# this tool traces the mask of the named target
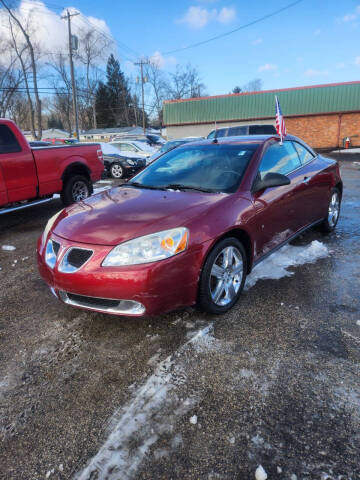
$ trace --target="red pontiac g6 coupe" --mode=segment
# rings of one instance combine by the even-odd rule
[[[337,224],[343,188],[338,163],[318,155],[300,139],[288,135],[282,145],[278,136],[263,136],[229,137],[186,144],[164,154],[126,184],[92,196],[63,210],[50,219],[38,244],[38,260],[40,272],[54,294],[62,301],[72,306],[119,315],[151,315],[194,304],[204,311],[219,314],[226,312],[237,302],[243,288],[246,276],[256,264],[309,227],[319,223],[325,232],[331,232]]]

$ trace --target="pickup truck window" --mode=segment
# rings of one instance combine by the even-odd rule
[[[21,148],[15,137],[13,133],[7,125],[0,125],[0,154],[3,153],[11,153],[20,152]]]

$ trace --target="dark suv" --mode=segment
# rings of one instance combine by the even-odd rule
[[[262,125],[245,125],[230,127],[225,127],[212,130],[207,137],[207,139],[219,138],[224,137],[234,136],[251,135],[268,135],[277,134],[276,130],[274,126],[270,124],[266,124]]]

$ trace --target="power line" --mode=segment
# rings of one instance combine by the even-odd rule
[[[187,46],[171,50],[163,53],[163,55],[167,55],[179,52],[200,46],[208,43],[222,38],[230,35],[248,27],[254,25],[274,16],[279,14],[284,11],[291,8],[296,5],[304,1],[305,0],[297,0],[283,7],[272,12],[257,19],[242,25],[230,31],[215,36],[202,41],[191,44]]]

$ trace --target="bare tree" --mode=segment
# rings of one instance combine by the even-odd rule
[[[262,90],[262,79],[258,78],[257,78],[250,81],[245,85],[242,87],[242,91],[245,92],[253,92]]]
[[[0,0],[1,3],[7,11],[12,20],[13,20],[23,34],[26,44],[29,50],[33,80],[34,93],[35,97],[36,108],[37,128],[37,134],[34,138],[41,139],[42,135],[42,112],[41,101],[39,95],[37,79],[37,69],[34,49],[27,27],[22,24],[15,14],[13,9],[4,1],[6,0]]]
[[[47,64],[55,71],[55,74],[52,78],[53,87],[55,92],[52,107],[58,118],[60,118],[70,135],[72,134],[72,87],[69,69],[66,62],[68,56],[61,54],[52,57],[52,61]]]
[[[17,67],[17,60],[16,56],[11,56],[8,61],[6,66],[0,66],[0,117],[6,117],[7,113],[10,103],[13,97],[16,93],[23,80],[22,72]],[[9,50],[6,46],[1,46],[4,47],[0,49],[0,55],[1,55]]]
[[[149,101],[148,99],[150,110],[155,110],[157,117],[158,121],[162,124],[162,111],[163,101],[168,98],[168,94],[170,90],[170,86],[168,78],[164,72],[161,69],[159,65],[155,60],[146,65],[145,70],[145,76],[147,81],[147,85],[149,85],[151,90],[151,95]]]
[[[23,75],[28,103],[28,110],[30,114],[30,127],[32,134],[33,138],[36,138],[35,121],[35,115],[33,105],[33,103],[30,92],[28,78],[28,73],[29,67],[25,65],[24,57],[26,52],[28,48],[27,45],[22,46],[21,50],[19,50],[17,41],[15,33],[13,27],[11,18],[9,18],[9,22],[11,35],[11,45],[15,52],[18,59],[20,63]]]
[[[75,58],[85,65],[86,73],[86,93],[82,95],[82,104],[86,100],[88,104],[92,108],[93,120],[93,125],[96,129],[96,90],[99,80],[98,68],[95,66],[98,61],[103,59],[112,43],[109,37],[96,30],[82,29],[79,34],[79,42],[80,48]]]
[[[171,74],[171,81],[169,95],[170,93],[170,98],[176,99],[197,97],[204,96],[206,87],[201,81],[199,73],[195,67],[191,66],[191,64],[188,64],[184,67],[177,65],[175,73]]]

